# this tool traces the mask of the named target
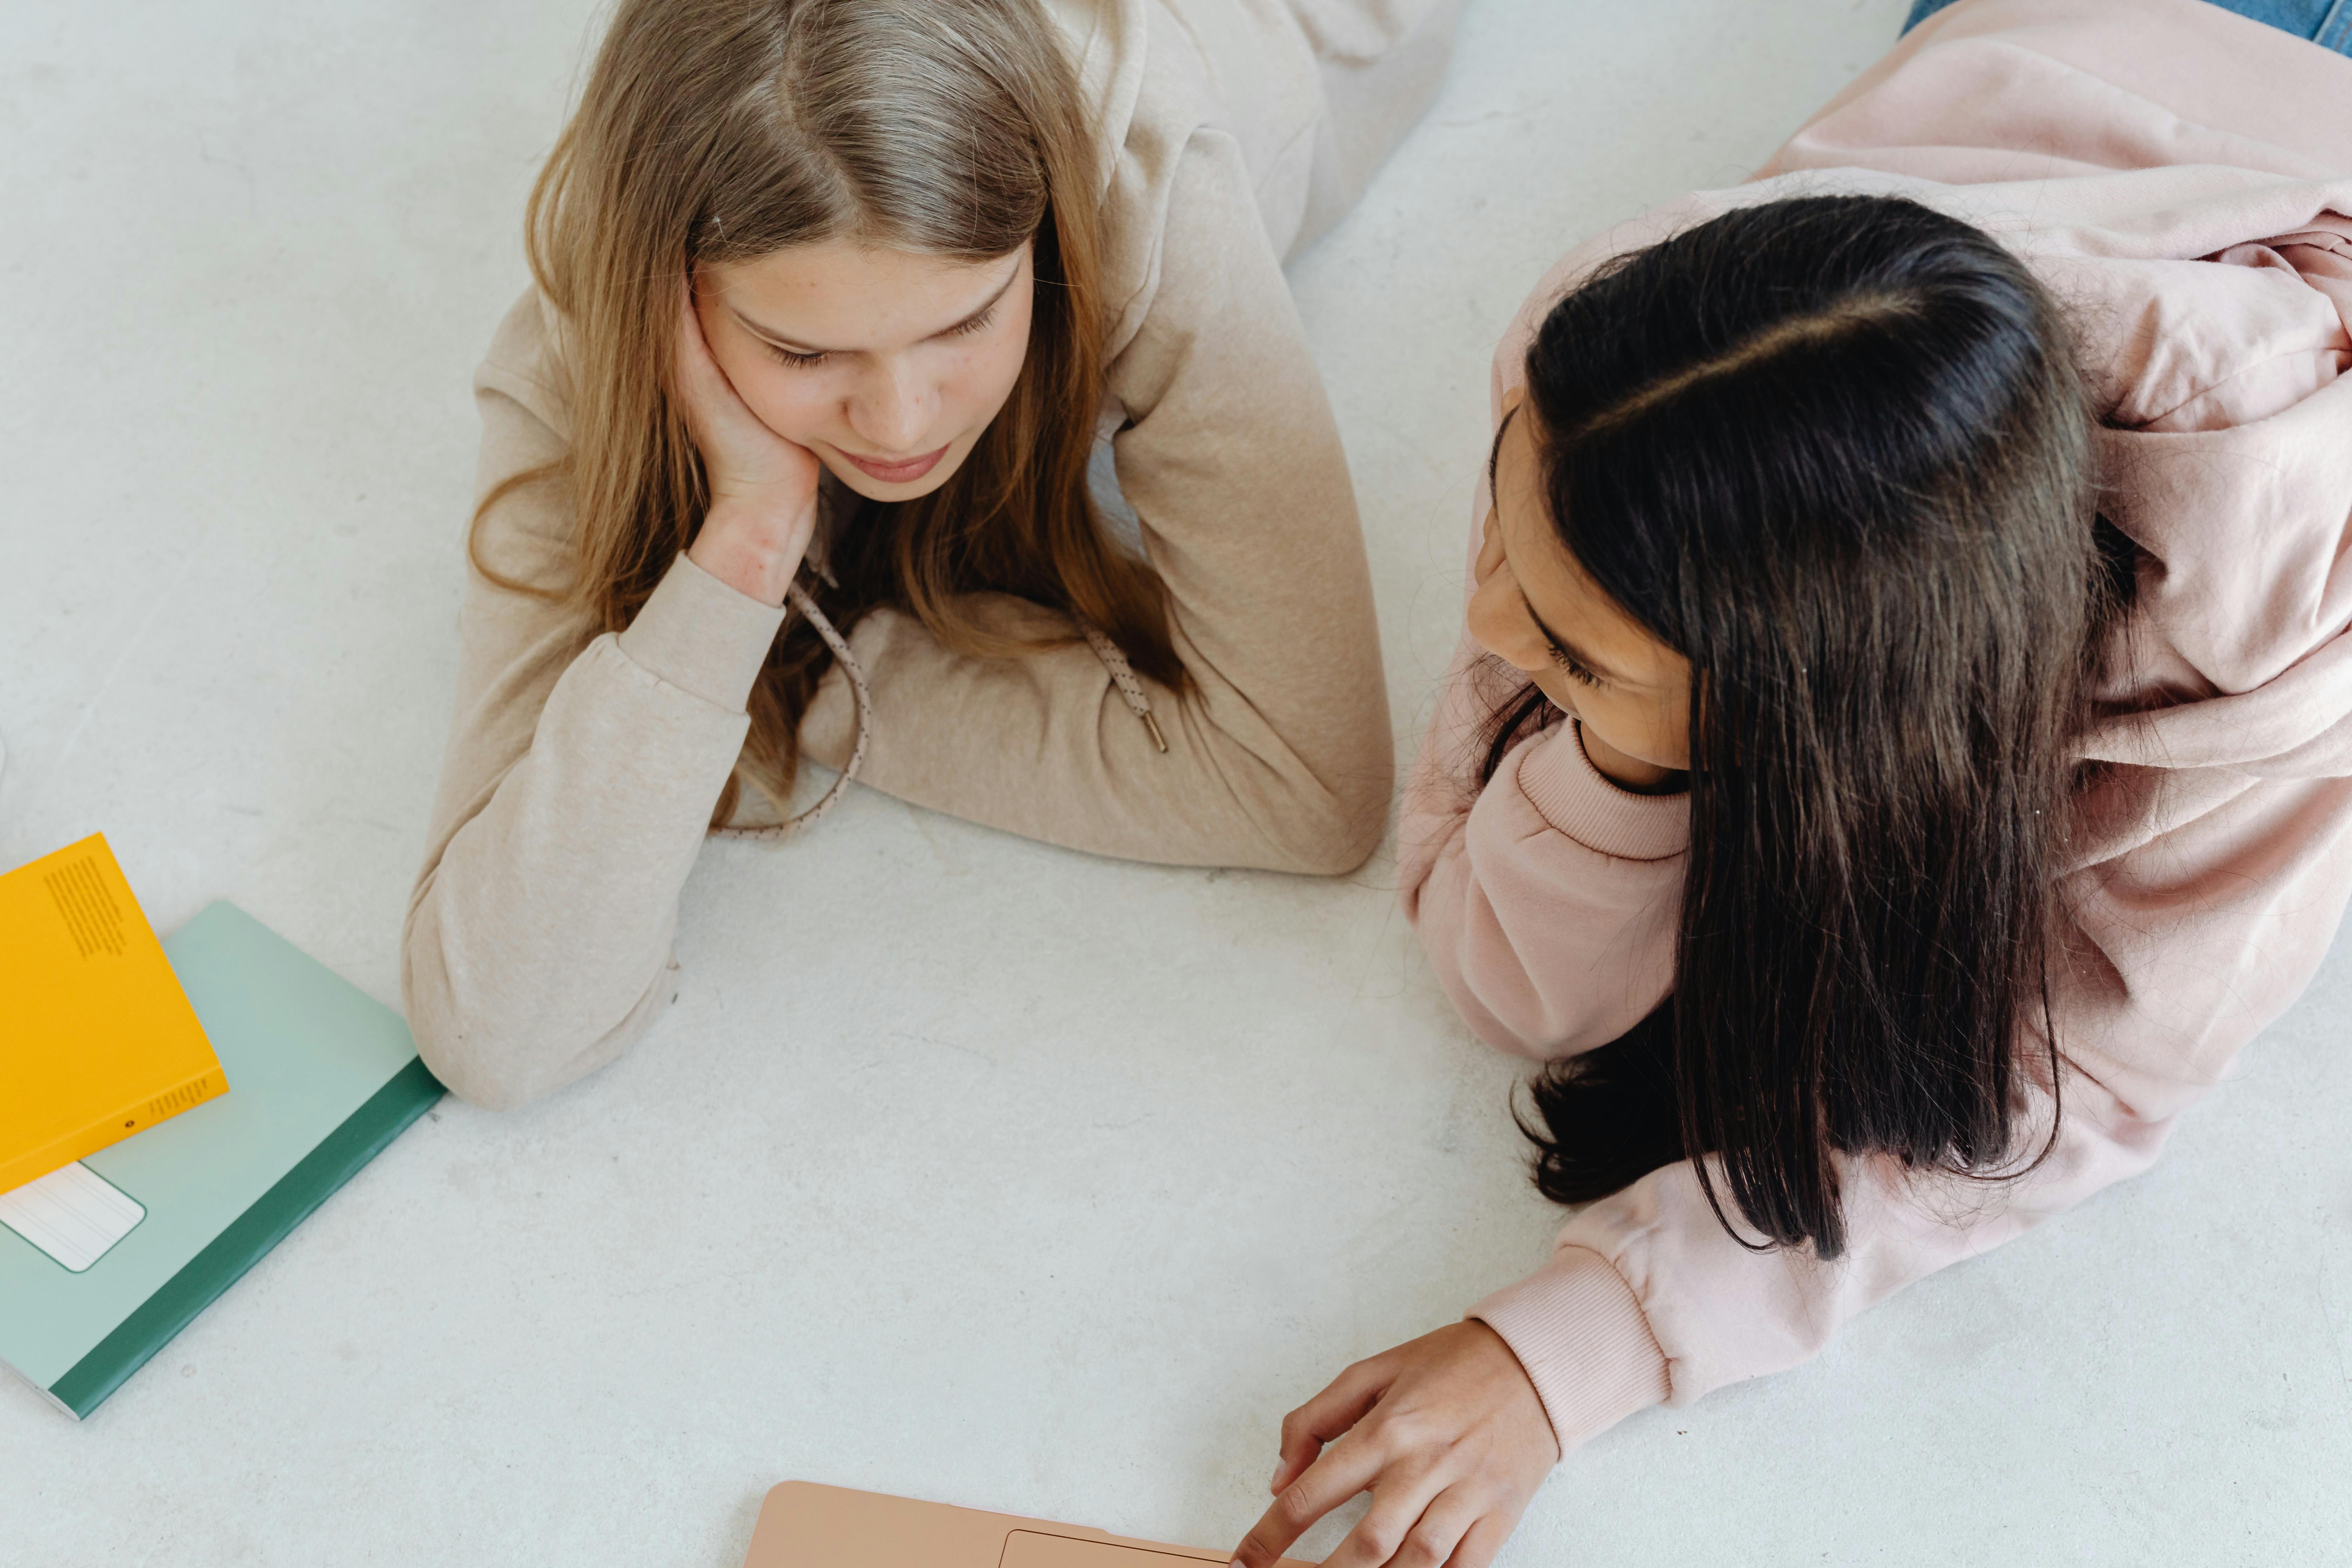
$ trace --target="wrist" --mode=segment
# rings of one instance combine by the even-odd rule
[[[1562,1247],[1542,1269],[1476,1304],[1469,1313],[1500,1336],[1530,1382],[1549,1421],[1558,1452],[1564,1456],[1634,1411],[1666,1401],[1673,1392],[1670,1368],[1636,1294],[1612,1264],[1591,1249],[1573,1244]]]
[[[740,593],[772,605],[781,605],[797,572],[814,531],[816,500],[813,494],[804,505],[766,503],[734,498],[721,498],[713,504],[687,554],[698,568]]]

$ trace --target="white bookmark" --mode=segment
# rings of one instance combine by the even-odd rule
[[[88,1269],[146,1217],[144,1206],[79,1161],[0,1195],[0,1223],[70,1271],[78,1274]]]

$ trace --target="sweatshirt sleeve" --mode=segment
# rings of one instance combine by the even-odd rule
[[[1666,1167],[1578,1213],[1561,1232],[1550,1264],[1472,1310],[1507,1338],[1529,1372],[1567,1447],[1660,1395],[1683,1405],[1727,1383],[1782,1370],[1817,1354],[1845,1320],[1928,1273],[1989,1250],[2153,1163],[2180,1113],[2222,1078],[2242,1048],[2300,993],[2325,957],[2352,888],[2352,779],[2205,777],[2162,781],[2194,798],[2192,814],[2168,833],[2081,871],[2071,879],[2079,911],[2057,987],[2058,1095],[2039,1082],[2023,1095],[2021,1170],[1987,1179],[1909,1173],[1889,1157],[1840,1157],[1837,1166],[1851,1241],[1845,1256],[1825,1264],[1809,1250],[1748,1251],[1717,1224],[1688,1161]],[[1666,1377],[1643,1398],[1640,1371],[1661,1356]],[[2143,777],[2116,784],[2126,792],[2160,787]]]
[[[422,868],[403,937],[403,983],[409,1020],[426,1064],[459,1096],[488,1108],[508,1108],[534,1099],[614,1059],[670,997],[671,953],[680,893],[749,728],[745,700],[783,613],[738,593],[679,557],[625,632],[597,635],[575,605],[504,588],[470,570],[463,605],[457,697]],[[484,428],[479,479],[484,489],[562,457],[561,406],[539,374],[536,300],[528,297],[509,318],[475,382]],[[563,582],[570,502],[560,476],[512,490],[483,520],[484,557],[503,576],[551,587]]]
[[[1266,240],[1239,152],[1222,132],[1198,132],[1184,150],[1169,192],[1150,313],[1110,368],[1110,387],[1128,421],[1113,442],[1121,489],[1140,520],[1144,552],[1168,588],[1175,645],[1198,689],[1183,700],[1144,682],[1169,751],[1160,754],[1084,642],[1009,659],[972,659],[944,647],[912,617],[885,610],[864,616],[850,637],[872,684],[876,719],[861,781],[915,804],[1065,846],[1139,860],[1339,874],[1362,862],[1382,834],[1392,784],[1392,745],[1368,569],[1345,457],[1286,280]],[[837,670],[827,678],[802,731],[808,754],[837,766],[855,738],[850,698]],[[988,595],[970,606],[996,630],[1067,637],[1073,629],[1058,614],[1013,598]]]
[[[1657,1005],[1670,987],[1687,830],[1685,796],[1633,795],[1602,777],[1586,757],[1576,721],[1560,721],[1512,749],[1484,789],[1474,788],[1478,737],[1487,717],[1510,694],[1494,667],[1465,634],[1406,795],[1400,834],[1403,906],[1446,993],[1475,1033],[1495,1047],[1541,1058],[1570,1055],[1616,1038]]]
[[[1483,790],[1474,784],[1482,727],[1513,686],[1465,635],[1407,793],[1400,839],[1403,901],[1441,984],[1472,1029],[1491,1045],[1543,1059],[1569,1056],[1613,1040],[1654,1008],[1670,989],[1687,837],[1685,797],[1637,795],[1611,784],[1586,758],[1577,723],[1570,718],[1515,746]],[[1637,1292],[1609,1253],[1563,1240],[1552,1261],[1535,1275],[1472,1309],[1509,1343],[1542,1399],[1564,1454],[1630,1412],[1668,1397],[1668,1367]]]

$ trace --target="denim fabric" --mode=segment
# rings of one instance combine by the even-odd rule
[[[2315,42],[2334,52],[2352,56],[2352,0],[2209,0],[2227,9]],[[1927,16],[1953,4],[1956,0],[1917,0],[1903,28],[1906,32]]]

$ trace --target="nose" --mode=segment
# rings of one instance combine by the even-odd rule
[[[1542,637],[1536,632],[1515,579],[1506,569],[1492,572],[1473,592],[1466,615],[1466,630],[1488,653],[1524,671],[1534,671],[1550,664]]]
[[[878,364],[859,384],[845,411],[848,424],[873,457],[903,458],[917,456],[924,449],[919,445],[932,426],[937,402],[935,388],[905,360],[890,360]]]

